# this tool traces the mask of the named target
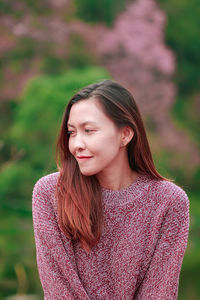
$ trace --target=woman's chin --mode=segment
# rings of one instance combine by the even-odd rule
[[[96,175],[96,172],[95,172],[91,170],[84,170],[80,169],[81,174],[85,176],[91,176]]]

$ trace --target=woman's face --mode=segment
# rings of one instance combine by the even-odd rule
[[[122,139],[121,130],[117,128],[113,121],[106,116],[98,100],[94,98],[88,98],[90,99],[80,101],[74,104],[71,109],[68,122],[69,146],[70,151],[77,161],[82,174],[87,176],[96,175],[109,169],[113,170],[118,161],[120,155]]]

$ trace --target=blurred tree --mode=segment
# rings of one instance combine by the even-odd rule
[[[6,15],[11,15],[18,19],[24,16],[24,14],[29,12],[37,14],[41,14],[45,12],[47,12],[47,6],[45,5],[45,1],[33,0],[14,0],[16,1],[8,0],[1,0],[0,3],[0,13]]]
[[[88,22],[97,23],[104,23],[110,26],[114,23],[113,22],[118,14],[124,10],[126,6],[127,0],[95,0],[97,1],[90,0],[86,0],[78,1],[80,0],[75,0],[76,7],[77,11],[77,15],[83,20]]]
[[[200,81],[200,57],[199,53],[200,45],[199,31],[200,25],[200,6],[198,0],[193,0],[189,1],[185,0],[180,1],[178,0],[158,0],[161,6],[166,12],[168,16],[168,21],[166,29],[166,41],[169,46],[175,51],[177,60],[177,69],[175,78],[179,89],[179,91],[182,95],[186,95],[190,96],[194,91],[199,91]]]
[[[168,20],[166,28],[166,42],[173,50],[176,56],[177,66],[175,74],[175,81],[177,85],[178,95],[173,110],[173,116],[180,128],[184,128],[190,136],[192,140],[198,147],[200,149],[199,131],[200,123],[199,115],[200,111],[200,57],[199,53],[200,45],[199,31],[200,25],[200,8],[198,0],[193,0],[189,1],[185,0],[180,1],[178,0],[159,0],[160,5],[166,12],[168,16]]]

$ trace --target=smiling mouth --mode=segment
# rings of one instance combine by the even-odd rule
[[[78,161],[79,160],[82,160],[92,158],[92,156],[77,156]]]

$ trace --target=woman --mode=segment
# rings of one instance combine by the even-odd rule
[[[59,172],[48,175],[42,178],[36,183],[33,193],[33,216],[38,268],[41,281],[46,299],[154,299],[177,299],[179,274],[187,243],[189,220],[188,198],[183,190],[171,182],[164,179],[155,169],[141,116],[132,95],[118,83],[108,80],[86,86],[71,99],[66,109],[60,131],[57,147],[59,166]]]

